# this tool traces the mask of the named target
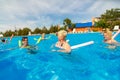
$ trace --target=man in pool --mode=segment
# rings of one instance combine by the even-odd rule
[[[9,41],[7,40],[9,39],[6,39],[2,38],[1,41],[2,43],[6,43],[11,41],[14,36],[14,34],[12,34]]]
[[[28,37],[23,37],[22,39],[22,43],[21,48],[24,48],[29,46],[28,43]]]
[[[58,39],[58,41],[55,46],[61,49],[56,51],[61,52],[70,53],[71,52],[71,48],[69,44],[68,43],[67,41],[66,43],[66,39],[65,39],[67,35],[67,32],[65,30],[61,30],[57,33]]]

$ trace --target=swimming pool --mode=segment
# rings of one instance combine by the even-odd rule
[[[103,36],[99,33],[86,33],[82,34],[69,34],[67,37],[71,46],[74,45],[93,40],[95,43],[92,45],[87,46],[72,50],[71,54],[67,55],[68,54],[52,52],[50,51],[55,47],[51,47],[57,40],[56,36],[54,35],[49,35],[52,37],[48,40],[45,40],[40,42],[40,44],[38,44],[36,50],[19,49],[17,46],[18,46],[18,40],[22,39],[20,38],[22,37],[17,37],[13,38],[12,43],[8,44],[0,44],[0,80],[120,80],[120,48],[118,47],[115,49],[111,50],[106,48],[107,45],[103,43]],[[39,36],[29,36],[29,44],[31,45],[33,45],[37,42],[33,39],[35,38],[39,38]],[[118,40],[120,42],[119,36],[115,39]],[[10,48],[14,48],[16,49],[8,50],[8,49]],[[47,35],[45,36],[50,36],[48,35]]]

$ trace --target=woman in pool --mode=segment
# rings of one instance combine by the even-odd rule
[[[107,47],[110,49],[114,49],[118,46],[120,46],[120,42],[119,44],[116,40],[113,39],[120,33],[120,31],[119,29],[117,33],[116,31],[116,34],[112,36],[112,32],[108,29],[104,32],[104,39],[105,37],[104,42],[110,45]]]
[[[70,53],[71,52],[71,48],[69,44],[67,43],[65,37],[66,39],[67,33],[65,30],[62,30],[57,33],[58,39],[58,41],[55,46],[61,49],[56,51],[61,52]]]
[[[116,44],[119,43],[115,40],[114,39],[112,35],[112,33],[109,29],[105,29],[107,30],[104,32],[104,42],[108,44]]]

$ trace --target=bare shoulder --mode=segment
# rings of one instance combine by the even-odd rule
[[[67,42],[66,41],[65,46],[70,47],[69,43]]]

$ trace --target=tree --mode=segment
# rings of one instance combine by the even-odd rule
[[[19,29],[18,32],[18,36],[22,35],[22,29]]]
[[[55,25],[51,25],[50,29],[49,30],[50,33],[53,33],[58,32],[59,28],[58,30],[58,25],[53,26]]]
[[[9,37],[13,34],[14,34],[16,33],[10,30],[9,30],[5,32],[4,35],[5,37]]]
[[[70,25],[72,23],[70,19],[69,18],[65,18],[67,19],[64,19],[63,24],[66,25]]]
[[[56,25],[54,27],[54,33],[58,32],[59,30],[58,26],[59,27],[60,26]]]
[[[40,34],[41,33],[41,29],[37,28],[34,28],[36,29],[32,32],[35,34]]]
[[[120,21],[118,20],[116,21],[114,21],[111,23],[112,22],[108,23],[112,25],[108,25],[110,26],[110,29],[114,29],[114,27],[112,26],[119,25],[120,27]]]
[[[75,24],[73,23],[72,22],[69,18],[65,18],[67,19],[64,19],[63,23],[65,31],[66,29],[67,31],[67,26],[70,30],[71,29],[75,28]]]
[[[73,23],[67,27],[69,27],[69,29],[73,30],[74,27],[75,29],[75,24]]]
[[[118,8],[114,9],[108,10],[107,9],[105,13],[101,15],[101,18],[106,20],[109,21],[115,21],[120,19],[120,9]]]
[[[66,31],[67,27],[71,25],[72,23],[70,19],[69,18],[65,18],[67,19],[64,19],[63,24]]]
[[[109,27],[107,28],[113,29],[115,25],[119,25],[120,27],[120,22],[119,24],[120,20],[120,8],[116,8],[114,9],[108,10],[107,9],[105,13],[101,15],[101,20],[95,23],[98,28],[98,26],[104,28]]]
[[[0,34],[3,34],[1,31]]]
[[[23,28],[22,33],[22,35],[28,35],[28,33],[32,30],[30,29],[26,27],[27,28]]]
[[[54,26],[52,24],[49,30],[50,33],[53,33],[54,31]]]
[[[95,23],[95,27],[106,28],[108,28],[107,24],[105,20],[101,19],[100,21],[96,22]]]
[[[49,32],[45,26],[42,28],[42,33],[44,33],[48,34]]]

